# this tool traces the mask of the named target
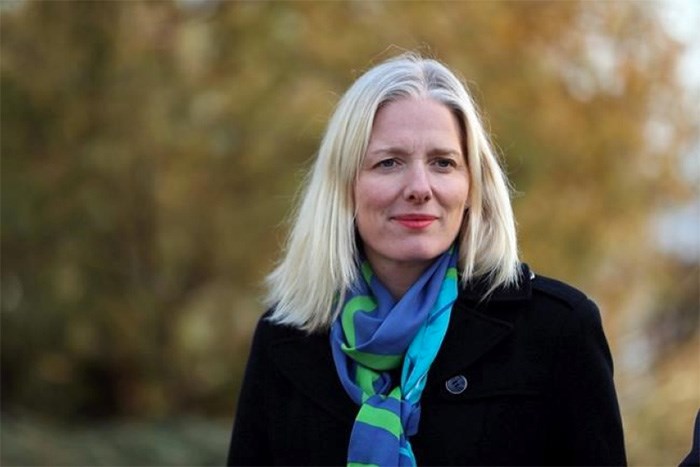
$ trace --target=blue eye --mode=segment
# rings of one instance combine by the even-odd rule
[[[380,161],[377,165],[378,167],[385,168],[391,168],[395,167],[397,163],[395,159],[387,159]]]
[[[456,166],[456,164],[454,160],[447,158],[440,158],[435,161],[435,164],[440,168],[450,168]]]

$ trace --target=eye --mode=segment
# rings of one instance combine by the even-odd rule
[[[456,167],[457,164],[455,160],[451,158],[439,158],[435,159],[434,163],[438,168],[443,169],[447,169]]]
[[[397,163],[396,159],[390,158],[389,159],[385,159],[378,162],[375,166],[375,167],[382,168],[392,168],[396,167]]]

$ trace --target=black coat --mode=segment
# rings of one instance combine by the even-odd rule
[[[700,466],[700,411],[698,411],[695,421],[692,438],[692,444],[690,452],[688,454],[680,464],[679,467],[691,467]]]
[[[598,308],[584,294],[560,282],[539,276],[531,280],[526,266],[520,288],[497,290],[488,301],[479,303],[477,289],[462,289],[453,309],[447,334],[428,376],[428,381],[421,400],[422,411],[418,433],[410,440],[419,465],[626,465],[621,419],[613,381],[611,354],[603,332]],[[328,333],[307,334],[290,327],[271,324],[263,318],[257,326],[239,400],[227,464],[233,465],[345,465],[350,431],[358,409],[342,388],[333,363]]]

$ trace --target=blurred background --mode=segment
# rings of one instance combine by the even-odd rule
[[[693,0],[672,2],[228,2],[213,0],[145,1],[1,1],[0,14],[2,197],[1,317],[2,325],[1,464],[6,465],[219,465],[223,462],[253,327],[261,313],[262,279],[274,264],[287,228],[285,220],[335,103],[350,83],[371,65],[409,48],[443,60],[463,75],[480,105],[514,186],[522,256],[538,273],[561,278],[583,289],[600,304],[614,359],[631,465],[677,465],[690,446],[693,419],[700,405],[700,29],[700,7]]]

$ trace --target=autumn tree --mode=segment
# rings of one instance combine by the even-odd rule
[[[260,281],[273,265],[287,225],[283,222],[338,97],[366,67],[408,48],[439,58],[461,72],[478,101],[513,182],[522,256],[538,273],[557,276],[585,288],[601,305],[613,348],[622,352],[625,335],[664,315],[660,300],[670,294],[692,309],[692,286],[680,290],[676,281],[658,279],[688,274],[688,269],[657,251],[649,224],[658,212],[697,194],[697,188],[680,174],[681,160],[698,134],[698,115],[674,72],[683,47],[667,34],[652,4],[632,2],[201,2],[25,2],[0,11],[2,163],[2,410],[6,413],[26,411],[70,418],[117,416],[155,417],[186,412],[231,416],[251,330],[260,313]],[[635,444],[630,458],[658,459],[672,440],[652,453]],[[636,383],[621,364],[623,397]]]

